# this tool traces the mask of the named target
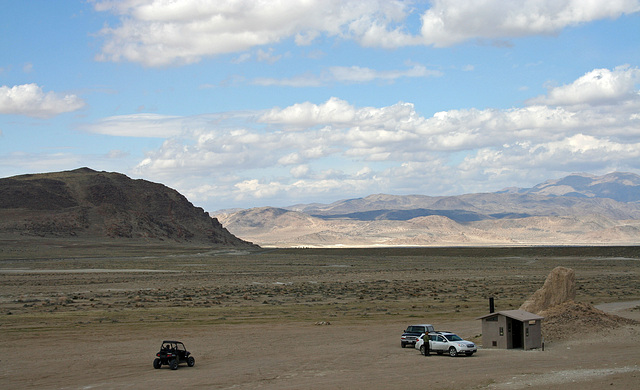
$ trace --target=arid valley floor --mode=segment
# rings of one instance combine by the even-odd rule
[[[413,348],[400,348],[399,336],[408,324],[431,323],[481,345],[481,323],[476,318],[488,312],[488,298],[494,297],[497,310],[515,309],[543,284],[551,269],[561,265],[576,271],[577,300],[621,317],[640,320],[640,247],[398,248],[362,249],[273,249],[244,252],[171,245],[97,243],[61,241],[2,240],[0,244],[0,378],[2,388],[37,389],[143,389],[147,388],[260,389],[395,389],[418,388],[441,389],[506,389],[559,387],[570,389],[632,388],[640,379],[640,328],[638,324],[602,322],[597,319],[566,316],[543,329],[545,350],[500,350],[481,347],[473,357],[423,356]],[[195,367],[182,366],[176,371],[152,368],[152,362],[163,338],[183,341],[196,359]]]

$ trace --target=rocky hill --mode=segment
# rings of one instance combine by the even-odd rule
[[[118,173],[98,172],[85,167],[71,171],[17,176],[0,179],[0,237],[48,237],[107,238],[125,240],[156,240],[203,244],[228,247],[252,247],[253,244],[240,239],[228,232],[215,218],[211,218],[203,209],[195,207],[183,196],[176,191],[163,185],[143,180],[135,180]]]
[[[297,205],[285,208],[258,208],[218,214],[217,218],[232,232],[240,237],[266,246],[325,246],[428,245],[543,245],[640,244],[640,176],[628,173],[613,173],[603,176],[577,174],[558,180],[551,180],[529,189],[512,188],[492,193],[467,194],[458,196],[436,197],[416,195],[404,196],[381,194],[323,204]]]

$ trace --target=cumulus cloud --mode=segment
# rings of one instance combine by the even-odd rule
[[[78,110],[85,106],[85,102],[77,96],[72,94],[62,95],[52,92],[45,93],[40,86],[34,83],[30,84],[18,85],[12,87],[4,86],[0,87],[0,113],[5,114],[25,115],[25,116],[41,118],[49,118],[64,113]]]
[[[528,0],[513,2],[498,0],[469,1],[465,0],[435,0],[431,2],[372,0],[294,0],[275,2],[212,0],[184,0],[179,2],[158,0],[135,0],[107,1],[95,0],[95,10],[116,14],[120,19],[119,25],[105,27],[100,33],[106,40],[97,59],[105,61],[129,61],[151,66],[194,63],[206,56],[241,52],[257,47],[275,44],[291,38],[299,46],[308,45],[320,36],[353,40],[366,47],[394,48],[413,45],[449,46],[473,39],[488,39],[499,40],[532,35],[557,33],[565,27],[640,11],[640,2],[635,0],[588,1],[578,0]],[[411,31],[407,22],[412,14],[421,14],[421,27],[419,31]],[[277,60],[278,55],[263,51],[268,54],[268,60]]]
[[[120,136],[142,136],[163,135],[167,138],[159,149],[149,151],[134,171],[141,176],[162,179],[197,200],[218,199],[230,203],[253,199],[274,204],[291,198],[291,204],[319,194],[342,196],[346,193],[363,195],[388,191],[433,194],[456,194],[465,191],[495,190],[540,175],[540,180],[548,179],[550,172],[569,173],[590,168],[594,172],[625,168],[640,169],[640,97],[637,86],[637,68],[622,66],[610,70],[596,69],[564,86],[550,89],[547,95],[534,98],[526,106],[507,109],[471,109],[443,111],[430,116],[419,115],[412,103],[402,102],[382,107],[358,107],[336,96],[320,103],[305,102],[253,112],[234,112],[187,117],[168,117],[149,115],[112,117],[95,124],[93,131]],[[571,99],[575,95],[582,96],[582,100]]]
[[[303,179],[295,181],[291,183],[284,183],[277,181],[263,181],[255,179],[244,181],[236,184],[234,189],[231,191],[236,199],[241,200],[245,199],[260,200],[266,199],[270,200],[284,195],[302,198],[312,195],[316,196],[329,194],[346,191],[352,193],[358,193],[370,186],[370,181],[365,179],[360,178],[355,175],[349,175],[336,179],[327,179],[309,180]]]
[[[389,23],[402,19],[406,13],[406,5],[399,1],[374,0],[368,1],[314,0],[277,2],[201,0],[175,2],[155,0],[125,0],[120,2],[106,1],[96,1],[95,10],[112,12],[120,17],[120,26],[106,27],[100,32],[107,38],[98,60],[139,62],[149,66],[159,66],[177,63],[193,63],[205,56],[244,51],[254,47],[275,43],[293,37],[298,45],[307,45],[320,34],[337,37],[352,37],[355,29],[361,35],[366,33],[373,24],[384,30]]]
[[[528,102],[534,104],[557,105],[594,104],[612,103],[617,104],[625,100],[637,98],[637,91],[634,86],[640,82],[640,69],[625,65],[617,67],[612,70],[606,69],[596,69],[589,72],[572,83],[571,84],[549,89],[546,96],[537,97]]]
[[[260,121],[268,123],[272,123],[308,127],[319,125],[319,124],[352,122],[356,114],[356,109],[346,101],[333,97],[326,102],[319,105],[308,102],[295,104],[284,109],[276,108],[271,109],[260,117]]]
[[[640,11],[640,3],[636,0],[591,1],[575,0],[526,0],[515,2],[507,2],[500,0],[469,1],[465,0],[434,0],[430,9],[422,14],[421,43],[442,47],[452,45],[472,39],[498,39],[557,33],[566,27],[601,19],[609,18],[613,19],[627,13],[634,13]]]
[[[529,142],[517,143],[504,148],[483,148],[471,154],[459,165],[459,169],[463,172],[482,177],[493,175],[506,184],[510,181],[517,182],[518,176],[524,173],[535,172],[542,179],[545,172],[562,172],[566,174],[579,171],[592,171],[609,172],[615,170],[619,167],[638,167],[637,161],[640,156],[640,143],[638,138],[628,144],[604,137],[600,137],[596,135],[577,134],[548,142],[542,141],[535,143]]]

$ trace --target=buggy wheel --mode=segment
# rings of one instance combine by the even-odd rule
[[[455,347],[450,347],[449,350],[449,355],[452,357],[456,357],[457,355],[457,351]]]
[[[161,360],[159,358],[155,358],[153,362],[153,366],[156,370],[157,369],[161,368],[162,364]]]
[[[195,364],[195,358],[191,356],[190,355],[187,359],[187,364],[189,367],[193,367]]]
[[[174,359],[170,361],[169,364],[171,370],[177,370],[178,366],[178,360],[176,359]]]

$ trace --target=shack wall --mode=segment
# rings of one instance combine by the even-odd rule
[[[508,344],[507,329],[507,322],[505,316],[496,314],[495,320],[492,320],[493,317],[489,317],[482,319],[482,344],[484,348],[497,348],[504,349],[509,348]]]
[[[482,319],[482,344],[483,348],[513,349],[513,338],[514,336],[523,341],[517,343],[525,350],[541,348],[542,344],[541,325],[541,320],[519,321],[497,313],[495,316],[487,317]],[[515,327],[513,323],[517,322],[522,324],[517,335],[513,334]]]
[[[541,320],[537,320],[533,321],[524,321],[525,338],[524,349],[527,350],[532,349],[541,348],[542,344],[541,325]]]

